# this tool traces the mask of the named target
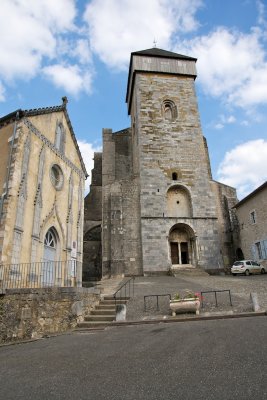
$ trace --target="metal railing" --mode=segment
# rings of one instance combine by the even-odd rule
[[[171,294],[154,294],[150,295],[145,295],[144,298],[144,310],[146,313],[147,309],[147,301],[145,301],[149,298],[156,298],[156,308],[158,312],[159,310],[159,297],[166,297],[166,295],[169,299],[170,302],[171,298]]]
[[[67,261],[51,261],[31,263],[9,264],[0,264],[0,289],[3,293],[6,289],[29,288],[60,287],[71,287],[79,285],[77,277],[77,271],[81,271],[81,263],[74,260],[69,260]]]
[[[216,306],[217,307],[218,307],[217,294],[217,293],[221,293],[226,292],[228,293],[230,305],[232,306],[232,302],[231,293],[229,289],[226,289],[222,290],[213,290],[205,291],[201,291],[201,306],[203,309],[204,305],[204,299],[203,294],[214,293],[215,300]]]
[[[115,302],[115,308],[117,304],[117,301],[120,301],[129,298],[134,297],[134,287],[135,277],[133,276],[125,282],[124,283],[113,295]]]

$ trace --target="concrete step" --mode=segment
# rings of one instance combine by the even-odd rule
[[[115,315],[116,313],[115,307],[114,309],[99,309],[91,311],[91,315]]]
[[[92,315],[92,314],[90,315],[85,317],[85,321],[99,321],[104,322],[111,321],[115,320],[115,316],[114,314],[112,315]]]

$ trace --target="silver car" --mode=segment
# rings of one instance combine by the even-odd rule
[[[252,260],[242,260],[240,261],[236,261],[231,268],[231,271],[232,275],[240,274],[244,274],[247,276],[251,274],[262,273],[262,274],[266,273],[266,268],[258,263]]]

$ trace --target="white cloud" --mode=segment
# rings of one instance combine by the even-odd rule
[[[0,80],[0,102],[6,101],[5,100],[5,89]]]
[[[214,126],[215,129],[220,130],[227,124],[232,124],[236,122],[236,120],[235,116],[232,115],[226,116],[222,114],[219,117],[219,122],[217,122]]]
[[[153,47],[153,40],[156,39],[158,47],[167,49],[171,47],[172,35],[175,33],[192,31],[196,29],[198,24],[195,18],[195,13],[202,4],[202,0],[172,0],[172,3],[168,0],[104,0],[100,1],[96,0],[92,0],[88,5],[84,15],[84,19],[88,26],[92,49],[101,59],[104,62],[110,66],[120,70],[127,68],[129,60],[130,52]]]
[[[91,57],[88,39],[84,38],[82,30],[75,27],[75,18],[77,13],[75,0],[1,0],[0,23],[0,78],[2,82],[0,89],[0,100],[4,100],[3,91],[3,85],[7,86],[11,84],[17,79],[30,79],[42,73],[52,81],[56,87],[64,88],[68,93],[76,95],[81,91],[89,92],[91,87],[92,72]],[[62,60],[64,56],[64,66]]]
[[[262,45],[262,37],[260,29],[253,29],[250,34],[244,34],[240,32],[228,30],[227,28],[221,27],[205,36],[198,37],[190,41],[185,42],[182,46],[176,46],[176,51],[182,51],[197,57],[198,82],[202,85],[204,92],[214,97],[219,97],[232,104],[245,107],[262,103],[267,103],[267,69],[266,54]]]
[[[46,77],[54,83],[57,88],[63,88],[66,92],[76,96],[82,91],[89,93],[91,89],[91,84],[92,76],[89,72],[85,72],[77,65],[72,65],[66,66],[58,64],[54,64],[56,65],[51,65],[43,68],[43,72]]]
[[[217,123],[214,127],[215,129],[220,130],[225,127],[224,126],[222,123]]]
[[[266,15],[266,11],[265,6],[263,2],[259,0],[256,1],[256,5],[258,12],[258,21],[259,25],[261,25],[266,28],[267,26]]]
[[[52,0],[22,0],[1,0],[0,25],[0,35],[1,39],[0,44],[0,76],[7,81],[17,77],[30,78],[35,76],[42,61],[43,57],[53,57],[56,46],[56,34],[73,28],[73,22],[75,15],[75,4],[74,0],[58,0],[55,2]]]
[[[73,51],[73,55],[78,57],[79,61],[83,64],[89,63],[91,60],[91,53],[89,45],[89,41],[85,39],[79,39],[75,44],[75,48]]]
[[[224,158],[218,169],[217,174],[220,181],[224,183],[237,188],[239,198],[243,197],[267,180],[267,140],[261,139],[249,141],[234,148],[225,154]]]
[[[94,152],[101,152],[102,148],[91,143],[87,142],[83,140],[78,140],[78,143],[80,150],[87,172],[89,176],[86,181],[85,188],[85,193],[88,193],[91,179],[91,170],[93,169],[94,163],[93,159],[94,157]]]
[[[232,115],[230,115],[230,116],[226,118],[226,123],[231,124],[236,122],[236,118]]]

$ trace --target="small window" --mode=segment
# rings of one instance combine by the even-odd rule
[[[177,174],[178,173],[174,172],[172,174],[172,180],[176,181],[177,179]]]
[[[263,258],[262,255],[262,251],[260,242],[256,242],[255,244],[257,252],[258,259],[262,259]]]
[[[177,117],[177,108],[174,102],[170,100],[164,100],[162,106],[162,113],[163,117],[165,120],[174,121]]]
[[[256,210],[250,212],[250,219],[252,224],[255,224],[256,222],[256,212],[255,211]]]
[[[251,265],[251,262],[250,261],[246,261],[246,265]]]

